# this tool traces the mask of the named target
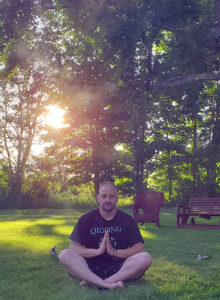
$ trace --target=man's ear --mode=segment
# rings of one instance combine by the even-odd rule
[[[99,202],[99,194],[98,193],[96,197],[98,204]]]

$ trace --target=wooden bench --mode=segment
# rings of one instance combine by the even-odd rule
[[[220,216],[220,198],[190,198],[188,204],[186,205],[178,205],[177,211],[176,226],[184,228],[185,227],[191,227],[195,226],[195,221],[194,216],[203,217],[201,218],[209,219],[209,220],[214,216]],[[189,217],[192,217],[190,223],[191,224],[187,224]],[[211,225],[204,225],[203,228],[207,228]],[[219,225],[214,227],[219,228],[220,228],[220,222]]]

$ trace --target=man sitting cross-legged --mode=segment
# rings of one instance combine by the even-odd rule
[[[117,188],[112,182],[108,181],[101,185],[97,198],[99,205],[99,209],[96,209],[82,216],[79,220],[70,236],[71,242],[69,248],[61,251],[59,255],[59,259],[64,265],[72,276],[81,280],[80,285],[92,284],[97,286],[111,289],[117,287],[121,288],[124,286],[123,282],[127,280],[135,280],[142,276],[152,263],[152,258],[149,253],[145,252],[143,246],[144,241],[137,226],[132,217],[122,211],[117,209],[116,205],[118,201]]]

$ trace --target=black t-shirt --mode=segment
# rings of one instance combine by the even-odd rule
[[[144,243],[144,241],[136,224],[132,217],[120,210],[117,210],[115,217],[111,220],[105,220],[101,215],[98,209],[95,209],[84,215],[80,217],[74,229],[69,238],[73,241],[79,243],[87,248],[98,249],[99,245],[103,239],[105,231],[109,231],[109,236],[112,246],[117,249],[125,249],[132,246],[137,243],[141,242]],[[113,258],[106,253],[95,258],[99,259],[108,259]]]

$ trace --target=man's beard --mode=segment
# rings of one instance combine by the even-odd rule
[[[105,202],[102,206],[103,211],[108,212],[110,212],[114,210],[115,208],[115,207],[112,203],[108,202],[106,204]]]

